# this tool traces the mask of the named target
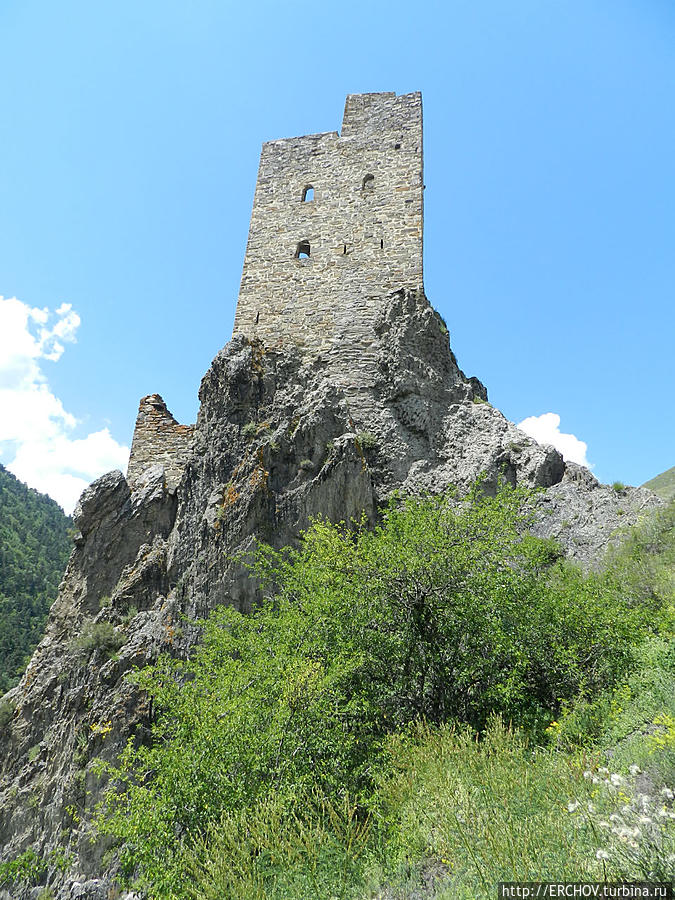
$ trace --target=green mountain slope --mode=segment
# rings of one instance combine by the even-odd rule
[[[0,695],[16,683],[41,637],[49,608],[55,597],[70,552],[70,542],[67,532],[70,522],[57,503],[47,496],[30,489],[0,465]]]
[[[659,496],[667,500],[675,499],[675,467],[672,467],[648,481],[644,483],[643,487],[650,489]]]

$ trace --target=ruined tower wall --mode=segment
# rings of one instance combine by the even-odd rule
[[[168,489],[176,487],[182,475],[185,464],[190,452],[194,427],[179,424],[167,408],[160,395],[152,394],[141,399],[133,437],[127,472],[127,480],[132,488],[136,486],[147,469],[159,466],[163,467]]]
[[[326,354],[341,379],[355,379],[353,365],[367,369],[374,350],[375,335],[373,325],[380,308],[379,300],[398,288],[423,289],[422,253],[423,221],[422,95],[380,93],[347,96],[341,135],[331,132],[268,142],[263,145],[239,297],[233,333],[260,338],[266,345],[277,346],[292,343],[312,354]],[[309,243],[309,258],[296,258],[301,242]],[[313,200],[302,199],[309,186],[314,190]]]

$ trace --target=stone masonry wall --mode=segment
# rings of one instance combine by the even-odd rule
[[[347,96],[341,135],[331,132],[267,142],[263,145],[233,334],[259,338],[270,347],[294,343],[309,354],[324,356],[337,379],[349,392],[374,379],[378,343],[373,327],[387,295],[402,288],[423,292],[423,175],[421,94],[377,93]],[[308,258],[297,257],[300,249],[309,250]],[[305,199],[308,189],[313,188],[313,199]]]
[[[190,451],[194,426],[179,424],[167,408],[160,394],[152,394],[141,399],[133,437],[126,479],[131,487],[136,486],[147,469],[159,466],[164,468],[166,484],[169,489],[175,488],[180,480],[184,466]]]

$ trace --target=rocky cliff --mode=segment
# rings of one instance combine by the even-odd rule
[[[377,377],[364,390],[368,397],[346,396],[321,358],[305,359],[295,349],[272,349],[240,335],[216,356],[201,385],[199,417],[193,431],[180,431],[180,459],[161,453],[135,467],[131,486],[119,471],[104,476],[84,491],[75,514],[76,541],[45,635],[20,684],[4,697],[0,745],[0,858],[9,860],[30,846],[43,857],[60,847],[72,856],[69,870],[61,875],[52,864],[45,873],[58,899],[114,897],[114,854],[92,829],[91,816],[105,783],[90,770],[94,757],[114,758],[128,739],[145,740],[152,713],[145,698],[124,678],[127,672],[154,659],[162,649],[185,654],[197,635],[189,620],[225,602],[247,611],[256,602],[257,588],[238,556],[258,537],[279,547],[295,541],[314,515],[342,521],[363,513],[374,520],[379,505],[394,488],[405,492],[440,491],[454,483],[461,491],[484,472],[487,491],[501,478],[542,488],[537,531],[558,538],[570,555],[590,565],[610,539],[658,500],[646,489],[615,490],[599,484],[587,470],[565,464],[556,450],[535,444],[490,405],[481,382],[463,375],[449,347],[447,329],[421,293],[399,291],[389,296],[377,323]],[[152,420],[178,427],[157,395],[152,395]],[[0,897],[38,897],[37,889],[27,889]]]

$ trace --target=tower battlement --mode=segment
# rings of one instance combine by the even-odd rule
[[[423,290],[423,175],[421,94],[374,93],[350,95],[346,98],[342,130],[271,141],[263,144],[233,333],[256,337],[272,347],[293,343],[309,352],[335,354],[339,348],[348,355],[366,351],[376,338],[372,327],[380,307],[377,300],[400,288]]]

